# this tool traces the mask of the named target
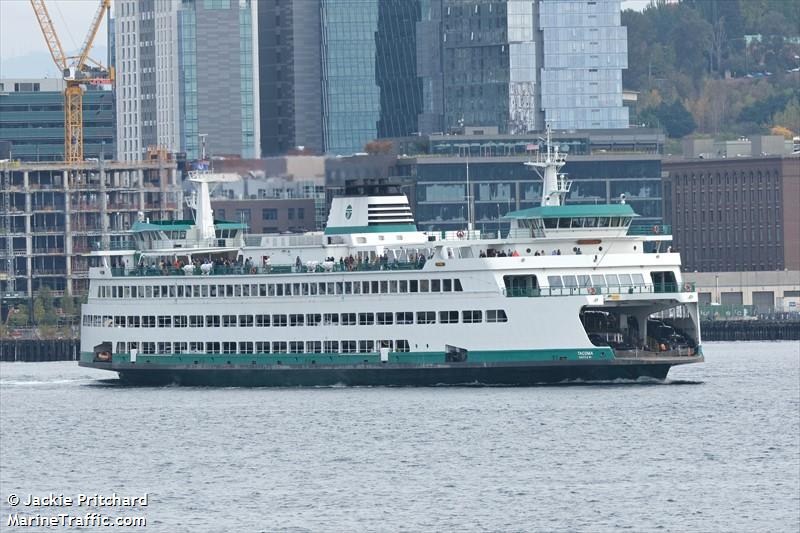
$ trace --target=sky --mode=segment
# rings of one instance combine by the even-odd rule
[[[49,77],[58,75],[58,71],[54,65],[29,0],[0,0],[0,78],[21,77]],[[47,8],[65,52],[69,55],[81,46],[97,8],[100,4],[100,0],[46,0]],[[104,19],[95,41],[95,45],[90,56],[103,64],[107,63],[106,52],[106,28]]]
[[[58,76],[58,72],[53,63],[37,22],[29,0],[0,0],[0,78],[25,77],[45,77]],[[80,47],[101,0],[46,0],[46,4],[57,33],[66,52],[75,51]],[[90,56],[102,63],[106,64],[106,30],[105,20],[97,35],[93,52]],[[649,4],[650,0],[622,0],[623,9],[642,9]]]

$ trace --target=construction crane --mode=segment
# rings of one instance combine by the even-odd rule
[[[69,57],[65,54],[45,4],[45,0],[30,0],[33,9],[54,62],[61,72],[65,83],[64,99],[65,121],[65,161],[69,164],[81,163],[84,159],[83,144],[82,98],[85,85],[102,85],[114,83],[114,67],[106,68],[88,56],[104,16],[110,10],[111,0],[100,0],[100,3],[78,55]]]

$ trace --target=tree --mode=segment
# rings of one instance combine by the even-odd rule
[[[57,323],[57,318],[52,295],[48,286],[44,286],[40,288],[34,301],[34,320],[37,325],[53,325]]]
[[[776,113],[772,118],[772,123],[776,126],[774,129],[782,128],[779,134],[783,134],[786,138],[790,138],[795,134],[800,133],[800,99],[796,96],[788,102],[783,110]],[[786,135],[787,130],[792,135]]]
[[[29,324],[29,319],[28,310],[26,305],[19,305],[9,310],[8,325],[14,327],[23,327]]]
[[[64,316],[70,316],[75,315],[76,311],[74,299],[66,294],[62,296],[60,303],[61,310]]]
[[[693,132],[696,128],[696,124],[692,115],[680,100],[677,99],[670,103],[663,102],[656,107],[651,107],[644,109],[640,115],[640,119],[649,127],[662,127],[670,138],[681,138]]]

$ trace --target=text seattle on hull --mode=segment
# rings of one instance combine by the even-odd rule
[[[484,235],[470,226],[458,232],[418,232],[407,198],[396,187],[369,183],[354,187],[333,200],[326,231],[299,235],[245,235],[245,225],[213,220],[208,185],[227,176],[193,173],[195,221],[140,221],[132,227],[132,244],[92,253],[99,266],[91,268],[88,302],[82,306],[81,365],[118,372],[123,381],[139,384],[234,385],[257,386],[497,384],[525,385],[573,380],[664,379],[672,366],[703,361],[696,289],[682,279],[679,254],[671,252],[669,227],[632,227],[635,214],[629,205],[563,205],[570,184],[559,172],[565,157],[550,146],[548,131],[547,149],[531,164],[543,179],[542,206],[508,213],[510,229],[505,236]]]

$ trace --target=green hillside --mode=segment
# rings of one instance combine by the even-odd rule
[[[667,4],[662,0],[656,0],[642,12],[627,10],[622,13],[622,22],[628,32],[628,68],[623,74],[624,89],[640,92],[635,123],[663,127],[669,136],[675,138],[691,134],[723,136],[733,136],[773,131],[787,136],[800,134],[800,0],[684,0],[679,4]]]

